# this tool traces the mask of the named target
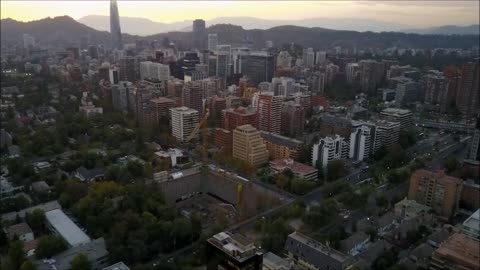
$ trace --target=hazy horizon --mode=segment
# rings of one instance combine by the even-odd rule
[[[406,26],[413,28],[421,28],[445,25],[457,25],[462,26],[478,24],[479,16],[479,1],[176,1],[118,1],[120,17],[142,18],[161,23],[171,23],[200,18],[207,20],[223,17],[253,17],[268,20],[304,20],[318,18],[326,18],[339,19],[344,18],[373,20]],[[30,21],[50,17],[66,15],[78,20],[83,17],[91,15],[109,15],[109,1],[1,1],[1,19],[10,18],[21,21]]]

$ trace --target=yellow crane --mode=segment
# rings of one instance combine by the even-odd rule
[[[200,129],[203,128],[207,121],[210,114],[209,111],[208,107],[203,117],[200,122],[199,122],[191,133],[186,139],[185,142],[187,143],[197,136]]]

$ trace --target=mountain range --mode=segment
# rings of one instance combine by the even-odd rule
[[[414,29],[408,25],[394,23],[369,19],[347,18],[314,18],[298,20],[270,20],[251,17],[220,17],[209,20],[206,20],[207,27],[218,24],[227,24],[238,25],[248,30],[255,29],[268,29],[274,27],[286,25],[291,25],[305,27],[319,27],[337,30],[346,30],[363,32],[368,31],[377,32],[390,31],[423,34],[443,34],[447,35],[454,34],[479,34],[479,25],[461,26],[450,25],[420,29]],[[192,20],[186,20],[178,22],[168,23],[162,23],[143,18],[125,17],[121,17],[121,24],[122,32],[134,35],[144,36],[175,31],[191,31],[192,27]],[[77,20],[77,21],[90,27],[102,31],[109,31],[109,16],[93,15],[88,15]]]
[[[355,46],[359,49],[368,47],[385,48],[394,46],[420,48],[436,48],[440,47],[455,48],[470,48],[479,44],[478,35],[428,35],[410,34],[394,32],[365,32],[334,30],[317,27],[310,28],[290,25],[278,26],[267,29],[253,29],[249,30],[237,25],[227,24],[216,24],[207,28],[207,33],[217,33],[221,44],[231,44],[235,46],[249,45],[255,48],[264,48],[266,40],[270,40],[276,45],[280,46],[294,42],[303,46],[326,49],[335,46],[351,48]],[[53,44],[78,45],[83,37],[87,37],[91,44],[104,44],[108,46],[110,42],[110,32],[97,30],[78,22],[68,16],[54,17],[30,22],[21,22],[10,19],[2,19],[0,23],[2,44],[22,44],[22,34],[27,33],[32,35],[39,44],[49,45]],[[138,40],[157,41],[168,39],[173,42],[181,49],[185,50],[189,49],[191,42],[191,32],[175,31],[145,36],[139,36],[127,34],[123,34],[124,43],[133,43]]]

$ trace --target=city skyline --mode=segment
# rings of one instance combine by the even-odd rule
[[[120,17],[136,17],[148,19],[156,22],[169,23],[200,18],[208,20],[220,17],[229,17],[246,16],[272,20],[298,20],[316,18],[343,18],[368,19],[404,25],[408,27],[428,27],[453,24],[458,25],[478,24],[479,1],[294,1],[263,1],[180,1],[176,2],[168,1],[119,1]],[[75,19],[90,15],[109,15],[109,6],[108,1],[2,1],[1,18],[10,18],[21,21],[30,21],[50,17],[67,15]]]

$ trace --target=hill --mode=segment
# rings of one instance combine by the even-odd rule
[[[36,21],[26,22],[20,22],[8,18],[0,20],[1,38],[2,44],[15,43],[22,43],[22,34],[27,33],[35,37],[37,43],[44,44],[53,44],[55,43],[68,45],[79,44],[81,38],[87,36],[93,43],[103,43],[108,44],[110,41],[110,33],[103,31],[99,31],[77,22],[69,16],[61,16],[57,17],[51,18],[50,17]],[[133,40],[133,37],[129,35],[125,35],[126,40]]]
[[[403,32],[410,33],[425,34],[429,34],[452,35],[479,35],[480,33],[480,24],[465,26],[448,25],[428,28],[422,29],[415,29],[403,30]]]
[[[275,27],[267,29],[257,29],[247,30],[237,25],[225,24],[217,24],[210,27],[206,30],[210,33],[218,33],[220,44],[231,44],[236,46],[249,44],[256,48],[263,48],[266,40],[272,40],[277,46],[294,42],[305,46],[317,48],[330,48],[334,46],[351,47],[355,46],[359,49],[367,47],[386,48],[394,46],[402,47],[423,48],[447,47],[468,48],[479,45],[478,35],[429,35],[409,34],[394,32],[382,32],[378,33],[334,30],[316,27],[312,28],[288,25]],[[1,19],[1,43],[22,43],[22,33],[28,33],[34,36],[39,44],[65,44],[70,45],[79,44],[81,38],[87,36],[92,44],[109,44],[110,36],[108,32],[95,30],[78,22],[67,16],[48,18],[30,22],[20,22],[10,19]],[[140,39],[150,41],[168,39],[179,45],[180,49],[188,49],[191,42],[191,33],[178,31],[158,34],[142,37],[123,34],[125,44]]]

